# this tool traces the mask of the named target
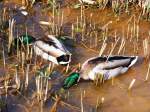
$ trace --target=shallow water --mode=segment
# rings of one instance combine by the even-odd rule
[[[81,100],[80,102],[81,96],[81,91],[83,94],[83,110],[86,112],[95,112],[96,108],[97,99],[104,97],[104,102],[101,107],[96,111],[112,112],[146,112],[150,111],[150,91],[149,93],[150,84],[149,80],[146,82],[144,81],[146,76],[148,65],[148,61],[144,60],[133,67],[126,73],[122,75],[115,78],[112,86],[112,80],[107,81],[99,87],[95,86],[91,81],[83,81],[67,90],[66,89],[66,93],[69,94],[65,101],[72,105],[74,105],[80,108]],[[144,56],[143,51],[143,39],[149,38],[150,23],[143,19],[140,20],[139,27],[139,31],[138,50],[136,54],[134,51],[133,38],[131,42],[130,42],[126,35],[127,29],[128,21],[131,16],[135,14],[137,19],[140,13],[140,10],[131,9],[132,11],[132,15],[122,14],[119,17],[115,16],[111,9],[100,10],[98,9],[86,9],[85,12],[87,23],[91,21],[96,24],[97,27],[101,27],[110,21],[112,21],[108,28],[109,34],[108,41],[108,45],[104,53],[106,55],[108,55],[111,48],[111,44],[115,42],[115,31],[117,32],[117,36],[123,37],[123,28],[125,33],[124,37],[127,39],[126,42],[124,55],[135,55]],[[78,39],[78,37],[80,41],[81,37],[79,33],[75,35],[77,41],[77,45],[74,52],[72,66],[79,63],[83,63],[87,59],[94,56],[97,56],[102,45],[101,36],[100,36],[102,32],[97,31],[99,36],[98,46],[93,47],[94,43],[94,37],[88,37],[84,42],[88,48],[88,49],[84,47]],[[27,18],[26,22],[28,33],[38,38],[42,36],[44,32],[48,33],[47,28],[39,25],[37,21],[42,20],[46,21],[53,16],[51,13],[46,11],[42,12],[42,5],[35,5],[34,9],[32,9],[34,13],[33,13]],[[23,112],[26,110],[22,107],[18,106],[18,104],[25,105],[29,111],[33,111],[40,112],[41,110],[40,104],[36,104],[31,107],[27,104],[27,102],[21,95],[15,96],[10,95],[7,99],[9,103],[8,108],[8,112]],[[64,12],[63,27],[63,34],[71,36],[71,24],[76,22],[78,17],[80,16],[80,9],[72,9],[68,7],[63,7],[60,9]],[[58,112],[69,112],[71,111],[76,112],[76,110],[71,109],[65,106],[58,104]],[[45,103],[43,110],[44,112],[48,112],[54,102],[50,99]],[[61,81],[56,79],[56,80],[52,81],[54,91],[58,91],[61,85]],[[30,88],[34,90],[35,88],[34,76],[31,73],[30,79],[31,77]],[[14,7],[15,4],[20,5],[17,0],[13,0],[14,3],[6,2],[6,7]],[[127,90],[130,83],[133,79],[137,79],[130,93]],[[116,55],[119,48],[120,43],[118,43],[115,50],[112,54]],[[25,32],[24,27],[18,31],[21,34]],[[33,96],[31,95],[33,94],[29,89],[27,97]],[[133,20],[130,25],[133,26]],[[92,12],[92,18],[90,16]],[[55,22],[57,23],[57,18]],[[16,18],[19,20],[19,17]]]

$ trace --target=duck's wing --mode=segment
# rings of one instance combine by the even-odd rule
[[[101,56],[103,57],[97,57],[91,58],[84,62],[82,66],[82,68],[84,68],[88,65],[92,65],[99,66],[100,69],[111,69],[122,66],[123,67],[130,67],[134,65],[137,61],[138,60],[138,56],[109,56],[111,57],[105,56]]]
[[[65,52],[70,54],[70,53],[63,44],[63,43],[60,42],[56,37],[52,35],[49,35],[48,34],[47,39],[48,37],[47,42],[49,42],[55,46],[57,48]]]
[[[116,65],[124,67],[128,67],[128,68],[132,66],[137,62],[139,57],[137,56],[110,56],[110,58],[109,56],[107,60],[109,60],[107,61],[113,63],[115,67],[115,65],[118,66]]]

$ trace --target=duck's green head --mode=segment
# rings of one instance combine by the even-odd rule
[[[36,39],[30,35],[28,35],[24,34],[26,35],[22,35],[18,38],[15,38],[14,41],[15,46],[19,45],[20,47],[21,44],[26,45],[28,45],[34,42],[35,42]]]
[[[76,84],[77,84],[78,80],[80,76],[81,75],[77,72],[74,72],[64,80],[63,84],[63,88],[66,89],[67,89]]]

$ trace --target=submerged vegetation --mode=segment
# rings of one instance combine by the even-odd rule
[[[149,90],[149,73],[150,65],[149,61],[150,33],[149,29],[150,27],[150,2],[147,0],[143,1],[137,0],[98,0],[94,1],[90,0],[90,4],[83,0],[76,1],[72,0],[23,0],[20,2],[16,0],[9,1],[3,0],[0,4],[1,9],[0,14],[0,90],[0,111],[4,112],[15,111],[57,112],[56,111],[92,112],[116,110],[113,108],[116,106],[118,111],[124,110],[125,111],[149,111],[149,102],[146,98],[150,97]],[[87,58],[95,56],[102,56],[107,54],[110,58],[111,55],[139,55],[144,64],[140,64],[127,73],[129,75],[124,75],[117,78],[112,78],[104,84],[104,76],[97,74],[96,80],[94,80],[92,84],[85,81],[79,85],[78,83],[79,74],[69,77],[64,84],[65,88],[69,88],[70,85],[77,84],[68,90],[63,88],[63,81],[69,74],[73,74],[81,68],[81,65]],[[36,55],[34,47],[35,43],[31,45],[29,38],[21,38],[30,35],[37,40],[41,40],[44,38],[43,42],[53,45],[57,48],[58,46],[52,42],[48,42],[47,35],[52,35],[60,41],[65,47],[71,54],[69,54],[72,59],[63,56],[69,63],[62,65],[56,65],[52,62],[46,60],[37,55]],[[131,104],[124,106],[126,102],[136,105],[140,105],[137,109],[131,108]],[[132,92],[132,95],[128,95],[128,91]],[[119,106],[118,101],[123,104]],[[67,85],[68,80],[72,81]],[[57,59],[62,61],[62,56],[61,58]],[[123,100],[119,100],[122,96]],[[47,48],[42,51],[45,52]],[[43,44],[45,47],[47,44]],[[56,49],[52,49],[54,52]]]

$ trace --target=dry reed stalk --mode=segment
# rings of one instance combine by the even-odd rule
[[[19,67],[20,66],[16,65],[16,69],[15,80],[17,88],[18,90],[20,87],[20,78],[18,76],[18,71]]]
[[[43,112],[43,103],[44,103],[42,99],[40,102],[40,112]]]
[[[132,88],[136,80],[137,79],[133,79],[130,84],[128,88],[128,91],[131,91]]]
[[[144,55],[147,59],[149,56],[149,44],[148,39],[144,39],[143,42]]]
[[[48,78],[46,81],[46,87],[44,100],[45,102],[47,99],[49,86]]]
[[[79,27],[79,17],[77,15],[76,25],[76,29],[78,33]]]
[[[25,53],[23,51],[21,54],[21,60],[22,70],[24,68],[25,60]]]
[[[66,106],[64,107],[69,107],[69,108],[74,110],[77,111],[81,111],[81,109],[80,108],[67,103],[63,101],[60,101],[60,104]],[[52,99],[56,101],[57,99],[56,98],[52,96]]]
[[[95,36],[95,43],[94,47],[97,47],[98,45],[98,33],[94,32]]]
[[[98,110],[98,108],[101,108],[104,102],[104,98],[103,96],[100,101],[100,98],[101,97],[98,97],[96,106],[96,110]]]
[[[83,24],[82,29],[82,41],[86,40],[85,39],[84,37],[85,29],[85,24]]]
[[[130,41],[131,42],[133,38],[133,27],[131,27],[131,30]]]
[[[49,22],[43,21],[39,21],[40,26],[41,25],[50,26],[53,25]]]
[[[102,45],[101,49],[99,53],[99,56],[102,56],[103,53],[106,48],[107,44],[107,43],[104,42]]]
[[[61,24],[60,22],[61,28],[63,26],[64,18],[64,11],[62,11],[61,16]]]
[[[3,10],[2,21],[5,21],[6,19],[6,8],[3,8]]]
[[[57,107],[60,100],[60,99],[57,95],[56,98],[55,102],[52,107],[51,106],[50,112],[57,112]]]
[[[80,90],[81,92],[81,99],[80,97],[81,105],[81,112],[84,112],[83,99],[83,95],[82,90]]]
[[[30,65],[28,64],[27,63],[26,73],[25,84],[25,88],[27,88],[29,83],[29,69]]]
[[[129,39],[129,35],[130,29],[130,24],[128,24],[127,33],[127,39]]]
[[[150,67],[150,63],[149,61],[147,73],[145,79],[145,81],[147,81],[149,77]]]
[[[82,27],[83,25],[83,5],[81,3],[80,13],[81,15],[80,20],[81,18],[80,22]]]
[[[31,5],[31,7],[33,7],[33,3],[34,4],[36,0],[32,0]]]
[[[36,78],[36,88],[38,101],[40,101],[40,96],[39,98],[40,92],[40,76],[39,76],[37,77]]]
[[[112,87],[114,84],[114,79],[116,78],[112,77],[111,80]]]
[[[111,22],[113,21],[109,21],[104,25],[103,26],[103,27],[101,28],[104,32],[107,27],[108,29],[108,25],[113,23]]]
[[[2,44],[3,54],[3,63],[4,69],[6,66],[6,62],[5,55],[5,51],[4,47],[5,49],[4,44],[2,40]]]
[[[68,73],[68,72],[70,65],[71,64],[67,64],[65,72]]]
[[[135,37],[136,33],[136,16],[134,16],[133,21],[133,37]]]
[[[10,50],[13,40],[13,32],[14,24],[15,20],[13,19],[11,20],[9,20],[9,31],[8,44],[8,52],[10,52]]]
[[[116,46],[120,39],[120,36],[116,41],[111,50],[107,58],[107,62],[109,58],[112,54],[112,53],[114,50]]]
[[[31,47],[29,59],[30,59],[30,64],[31,64],[33,53],[33,48]]]
[[[4,86],[6,94],[6,98],[7,98],[8,88],[8,80],[5,80],[4,82]]]
[[[118,51],[118,56],[120,54],[125,45],[125,41],[126,43],[125,38],[122,38],[121,44]]]
[[[42,101],[43,95],[43,86],[44,88],[43,84],[43,80],[42,79],[44,78],[40,77],[40,83],[39,81],[40,85],[39,83],[40,87],[40,91],[39,98],[40,96],[40,101]]]
[[[55,28],[55,8],[54,4],[55,0],[53,0],[52,13],[53,20],[52,23],[52,31],[54,34]]]
[[[74,25],[72,23],[72,31],[71,36],[72,34],[72,40],[73,38],[76,42],[76,39],[74,37]]]
[[[138,43],[139,37],[139,25],[137,25],[136,31],[136,35],[137,41]]]
[[[90,28],[92,28],[92,21],[93,13],[90,13]]]

